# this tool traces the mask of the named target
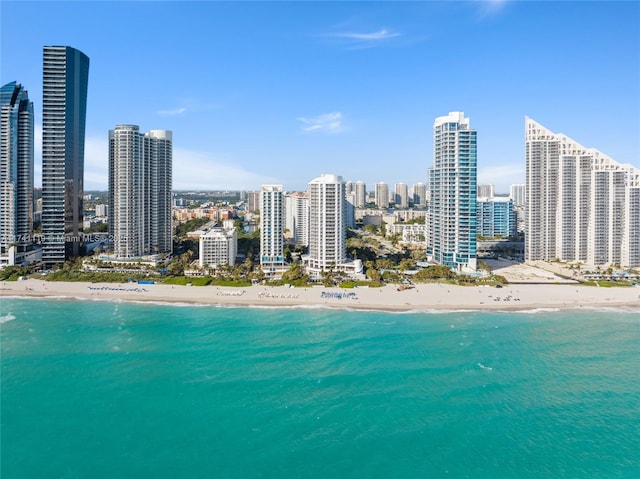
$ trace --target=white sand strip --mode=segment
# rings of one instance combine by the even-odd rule
[[[3,282],[0,286],[0,297],[18,296],[23,297],[60,297],[107,300],[195,303],[200,304],[250,306],[321,306],[388,311],[439,310],[526,310],[542,308],[624,307],[640,308],[640,287],[615,287],[611,288],[560,284],[527,284],[507,285],[501,288],[436,284],[420,284],[410,290],[398,291],[396,286],[390,285],[380,288],[360,288],[350,289],[317,287],[299,288],[254,286],[239,288],[212,286],[201,287],[155,284],[63,282],[50,282],[33,279],[14,282]]]

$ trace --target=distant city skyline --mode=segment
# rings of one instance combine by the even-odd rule
[[[640,167],[640,47],[637,34],[640,5],[636,2],[527,2],[494,0],[474,2],[43,2],[2,2],[0,85],[16,80],[27,90],[35,109],[35,186],[42,186],[42,48],[46,45],[73,45],[91,58],[92,73],[87,108],[84,190],[107,190],[108,180],[108,131],[116,124],[138,124],[142,130],[164,129],[174,131],[174,189],[179,190],[258,190],[261,184],[282,184],[286,191],[304,191],[309,180],[329,171],[352,181],[364,181],[370,191],[378,182],[414,184],[427,181],[427,170],[433,161],[432,122],[446,111],[461,111],[472,118],[478,134],[478,183],[495,185],[495,193],[509,193],[509,185],[525,183],[524,118],[529,116],[589,147],[597,148],[620,163]],[[24,36],[22,19],[29,18],[29,34]]]

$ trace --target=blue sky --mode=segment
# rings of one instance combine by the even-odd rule
[[[620,162],[640,166],[640,2],[475,1],[471,2],[124,2],[37,2],[1,1],[1,84],[15,80],[25,85],[35,106],[38,145],[42,111],[42,46],[71,45],[90,56],[85,176],[85,189],[107,189],[107,134],[117,124],[138,124],[142,130],[169,129],[174,133],[174,189],[256,189],[263,183],[281,183],[289,190],[305,190],[307,182],[323,173],[339,174],[346,180],[364,180],[371,190],[376,182],[426,182],[428,168],[432,163],[432,128],[434,119],[451,111],[463,111],[478,132],[478,182],[495,184],[497,192],[507,192],[510,184],[524,182],[524,118],[526,114],[553,131],[564,133],[585,146],[596,148]],[[40,183],[40,147],[36,150],[36,184]]]

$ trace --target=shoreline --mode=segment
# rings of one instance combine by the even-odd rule
[[[396,285],[387,285],[380,288],[365,288],[346,289],[335,287],[327,288],[322,286],[302,288],[256,285],[240,288],[217,286],[189,286],[154,284],[120,283],[54,282],[32,279],[4,283],[0,287],[0,298],[26,298],[113,301],[200,306],[296,308],[327,308],[387,312],[472,311],[527,311],[543,309],[628,308],[640,310],[640,287],[607,288],[569,284],[509,284],[501,288],[481,286],[462,286],[433,283],[419,284],[408,290],[398,291]]]

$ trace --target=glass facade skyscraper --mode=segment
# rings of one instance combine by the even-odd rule
[[[429,170],[429,186],[431,195],[429,225],[428,253],[435,262],[457,270],[476,270],[477,265],[476,244],[477,149],[477,132],[470,128],[469,119],[461,112],[453,112],[446,116],[436,118],[434,125],[434,164]]]
[[[45,46],[43,53],[43,73],[42,206],[43,262],[48,265],[64,262],[68,257],[79,255],[81,240],[81,229],[83,221],[83,186],[85,131],[89,62],[89,58],[79,50],[66,46]]]
[[[27,91],[14,81],[3,86],[0,90],[0,265],[13,264],[16,258],[10,258],[12,245],[22,249],[32,244],[33,222],[34,119],[33,104],[29,99]]]

